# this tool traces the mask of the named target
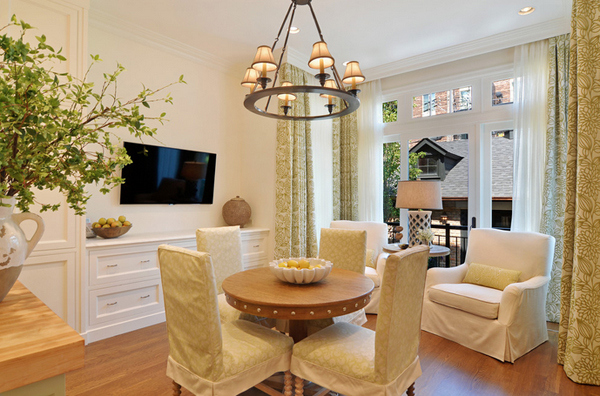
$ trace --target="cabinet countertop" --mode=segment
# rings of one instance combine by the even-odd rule
[[[133,244],[155,242],[167,242],[175,240],[188,239],[196,239],[195,230],[190,230],[188,231],[179,231],[167,232],[151,233],[131,234],[129,233],[117,238],[107,239],[103,239],[98,237],[94,238],[90,238],[86,240],[86,248],[98,248],[110,246],[126,245]],[[267,228],[249,227],[249,228],[240,228],[241,233],[254,232],[269,231]]]
[[[84,339],[53,312],[18,280],[0,305],[0,372],[3,379],[0,383],[0,392],[6,391],[49,378],[83,367],[84,363]]]

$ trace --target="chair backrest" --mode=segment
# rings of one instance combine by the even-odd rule
[[[197,251],[209,253],[211,256],[214,269],[218,293],[223,293],[222,286],[224,279],[233,274],[243,270],[243,265],[241,241],[240,226],[233,226],[230,227],[200,228],[196,230],[197,247]]]
[[[420,328],[423,299],[429,252],[429,246],[419,245],[392,255],[388,256],[381,286],[381,296],[376,327],[375,350],[375,374],[377,383],[388,383],[399,375],[414,361],[417,356],[420,339]]]
[[[222,339],[215,280],[211,259],[208,254],[168,245],[161,245],[158,249],[158,253],[163,291],[170,352],[170,357],[200,377],[215,381],[223,370]]]
[[[553,236],[532,232],[512,232],[490,229],[472,229],[469,235],[468,246],[465,260],[466,264],[476,263],[508,269],[522,271],[519,281],[524,281],[536,276],[549,276],[553,259],[555,240]]]
[[[366,256],[366,245],[367,233],[363,230],[346,230],[340,229],[322,228],[321,231],[319,251],[319,257],[332,262],[334,267],[354,271],[364,275]]]
[[[386,223],[365,221],[356,221],[340,220],[330,222],[330,228],[342,229],[365,230],[367,233],[367,249],[372,249],[375,253],[375,258],[382,252],[383,246],[388,243],[388,227]]]

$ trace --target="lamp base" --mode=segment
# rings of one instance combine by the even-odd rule
[[[432,211],[408,211],[409,219],[409,247],[421,244],[417,239],[417,234],[420,229],[426,228],[430,228],[431,222]]]

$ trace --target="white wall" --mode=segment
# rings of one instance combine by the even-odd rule
[[[92,195],[87,208],[87,217],[94,221],[101,217],[115,217],[124,214],[134,225],[129,234],[149,233],[161,231],[183,231],[203,227],[225,225],[221,214],[223,203],[237,195],[242,195],[240,182],[242,175],[241,137],[246,133],[243,129],[240,114],[241,88],[235,76],[181,56],[161,50],[158,46],[145,45],[124,35],[117,35],[90,23],[88,41],[89,53],[98,54],[104,61],[94,66],[89,79],[100,85],[102,74],[113,70],[118,61],[128,70],[119,77],[119,96],[125,98],[135,96],[145,83],[146,87],[157,88],[177,80],[182,73],[187,83],[170,87],[166,92],[171,92],[174,99],[174,105],[153,105],[146,113],[158,115],[165,110],[169,121],[163,126],[156,122],[159,131],[156,138],[166,146],[201,151],[217,153],[214,204],[208,205],[119,205],[119,187],[104,196],[99,192],[99,187],[90,186],[88,190]],[[118,135],[126,141],[138,141],[125,131],[118,131]],[[161,144],[150,138],[143,138],[147,144]]]

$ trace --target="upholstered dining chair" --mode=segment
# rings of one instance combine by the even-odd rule
[[[239,225],[229,227],[200,228],[196,230],[197,250],[201,252],[205,252],[210,254],[214,268],[217,290],[218,290],[219,310],[221,323],[229,322],[234,320],[241,319],[257,322],[266,321],[266,318],[262,318],[242,313],[229,305],[226,301],[222,288],[222,284],[225,278],[238,272],[243,270],[242,247],[240,229]],[[266,327],[272,327],[270,324]]]
[[[314,382],[328,389],[347,395],[361,395],[378,396],[401,395],[408,389],[410,395],[414,395],[414,382],[422,374],[418,352],[420,337],[420,324],[429,248],[420,245],[389,256],[382,282],[379,312],[375,331],[347,323],[337,323],[309,336],[294,345],[291,366],[292,374],[296,375],[296,392],[300,394],[304,379]]]
[[[182,386],[196,395],[212,395],[229,396],[238,394],[254,386],[270,376],[281,371],[285,372],[285,385],[291,394],[292,379],[289,369],[293,341],[290,337],[248,321],[236,320],[221,324],[219,317],[216,280],[209,254],[162,244],[158,249],[161,277],[163,288],[169,345],[169,355],[167,365],[167,376],[174,381],[173,396],[179,396]]]
[[[423,310],[422,329],[503,361],[512,362],[548,339],[545,305],[555,241],[552,236],[530,232],[509,232],[492,229],[472,229],[469,235],[468,246],[464,264],[450,268],[433,268],[428,271]]]
[[[354,271],[363,275],[365,271],[366,257],[367,247],[366,249],[367,233],[363,230],[353,230],[326,228],[322,228],[321,232],[318,257],[330,261],[334,267]],[[314,331],[315,328],[323,328],[334,323],[345,322],[355,324],[359,326],[367,322],[366,314],[364,308],[352,313],[345,315],[328,319],[315,320],[308,323],[309,333]]]
[[[383,252],[383,246],[388,243],[388,227],[386,223],[380,222],[339,220],[330,222],[330,228],[337,229],[364,230],[367,232],[367,253],[365,270],[364,274],[374,282],[374,287],[369,304],[364,309],[367,314],[377,314],[378,310],[380,295],[380,288],[388,253]]]

